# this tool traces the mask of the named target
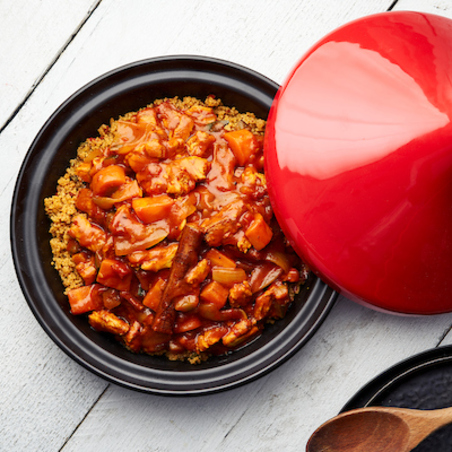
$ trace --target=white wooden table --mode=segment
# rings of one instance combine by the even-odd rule
[[[0,394],[0,451],[282,451],[303,450],[310,434],[319,424],[337,413],[353,394],[377,374],[404,358],[427,349],[452,342],[452,314],[422,318],[400,317],[375,312],[357,305],[342,297],[311,341],[288,362],[265,377],[243,387],[219,394],[193,398],[168,398],[137,393],[109,383],[90,373],[67,357],[47,336],[32,315],[18,285],[11,257],[9,238],[9,209],[15,181],[20,165],[34,137],[50,114],[74,91],[95,77],[118,66],[137,60],[160,55],[195,54],[217,57],[245,65],[280,83],[299,57],[320,37],[340,25],[358,17],[388,10],[417,10],[452,17],[452,0],[244,0],[237,2],[222,0],[82,0],[71,2],[56,0],[0,0],[0,199],[1,205],[0,232],[3,239],[0,244],[0,331],[1,353]]]

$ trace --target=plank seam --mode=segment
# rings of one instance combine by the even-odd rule
[[[394,0],[392,4],[390,6],[387,11],[391,11],[396,5],[398,2],[398,0]]]
[[[445,329],[436,346],[437,347],[441,346],[441,344],[452,329],[452,325]]]
[[[87,418],[92,411],[103,396],[110,387],[112,385],[108,384],[107,385],[100,395],[98,397],[87,411],[83,417],[70,434],[66,439],[62,445],[58,452],[62,452],[65,447],[69,442],[74,435]]]
[[[241,415],[236,421],[229,429],[224,435],[222,441],[220,442],[224,443],[224,442],[229,435],[240,422],[241,420],[248,411],[248,408],[246,408]]]
[[[90,18],[99,6],[103,0],[97,0],[97,2],[88,10],[87,14],[60,50],[56,55],[47,68],[43,72],[35,81],[32,85],[30,89],[22,100],[16,108],[6,120],[4,124],[0,128],[0,133],[2,133],[14,119],[22,108],[33,94],[37,88],[46,76],[55,65],[58,61],[62,55],[72,42],[80,31]]]
[[[219,447],[221,444],[225,444],[227,438],[231,433],[240,423],[242,419],[248,412],[250,408],[248,405],[244,410],[240,416],[233,425],[231,425],[227,432],[223,435],[223,437],[219,443],[218,444]],[[259,397],[263,389],[262,389],[265,383],[262,382],[262,384],[256,394],[256,397]]]

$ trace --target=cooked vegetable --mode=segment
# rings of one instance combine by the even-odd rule
[[[253,221],[249,227],[245,232],[246,236],[256,250],[260,251],[261,250],[270,243],[273,233],[270,227],[265,221],[260,213],[256,213]]]
[[[228,143],[234,154],[237,159],[239,165],[243,166],[248,163],[252,156],[256,156],[256,151],[259,146],[257,142],[256,138],[248,129],[244,129],[234,131],[225,133],[224,137]]]
[[[111,165],[97,171],[92,179],[91,188],[95,196],[101,196],[110,195],[117,189],[124,184],[126,180],[125,171],[123,167],[118,165]]]
[[[79,147],[79,157],[60,181],[57,195],[46,200],[46,209],[52,220],[54,260],[66,287],[72,314],[86,314],[93,329],[111,333],[132,351],[167,355],[172,359],[189,359],[193,364],[213,354],[221,354],[240,346],[258,336],[266,323],[285,315],[299,284],[305,281],[307,270],[287,243],[273,218],[263,169],[263,142],[264,122],[249,114],[240,114],[209,97],[205,104],[190,98],[159,101],[135,113],[130,113],[100,128],[100,137],[89,139]]]
[[[166,218],[169,214],[174,203],[173,199],[166,195],[162,195],[154,197],[149,197],[134,199],[132,202],[132,206],[139,219],[145,223],[149,224],[162,219]]]

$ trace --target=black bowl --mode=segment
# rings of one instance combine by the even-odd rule
[[[250,344],[226,356],[214,357],[199,365],[194,366],[184,362],[171,362],[164,358],[131,353],[113,339],[90,328],[85,317],[71,315],[59,276],[51,264],[52,258],[50,246],[49,221],[43,209],[43,199],[54,194],[58,178],[64,174],[70,159],[75,157],[78,145],[88,137],[95,136],[100,125],[129,111],[134,111],[158,98],[190,95],[202,99],[212,94],[222,99],[225,105],[237,107],[239,111],[249,111],[265,119],[279,86],[265,77],[241,66],[209,58],[186,56],[173,56],[140,61],[107,73],[82,88],[60,106],[45,124],[32,144],[20,170],[12,202],[11,231],[12,252],[18,278],[27,302],[42,327],[60,348],[86,368],[110,381],[130,388],[152,393],[193,395],[220,391],[248,382],[267,373],[286,360],[304,344],[326,316],[337,294],[316,277],[312,275],[284,319],[268,326],[260,337]]]

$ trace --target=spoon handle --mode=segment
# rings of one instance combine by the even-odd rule
[[[409,450],[411,450],[419,444],[424,439],[429,435],[438,429],[452,422],[452,407],[442,409],[430,410],[397,409],[398,416],[404,420],[409,425],[411,436],[409,444]],[[395,408],[391,408],[392,413]]]

